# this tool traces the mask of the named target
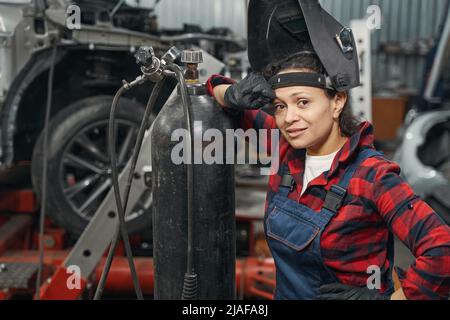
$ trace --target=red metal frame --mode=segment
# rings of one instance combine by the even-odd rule
[[[36,199],[35,195],[32,190],[17,190],[19,191],[7,192],[0,192],[0,212],[15,212],[19,213],[28,212],[30,213],[35,211],[36,207]]]
[[[33,221],[32,217],[25,215],[11,217],[7,222],[0,226],[0,255],[4,253],[8,249],[16,247],[24,247],[24,237],[29,231]]]
[[[4,290],[0,290],[0,301],[3,300],[7,300],[11,299],[14,295],[14,291],[10,289],[6,289]]]
[[[0,194],[0,211],[13,212],[12,216],[0,219],[0,263],[13,262],[37,263],[39,259],[39,251],[31,249],[37,247],[37,238],[33,228],[33,218],[31,214],[36,209],[35,197],[30,195],[27,191],[18,191],[18,193]],[[62,229],[46,228],[45,239],[44,271],[43,282],[40,292],[40,300],[72,300],[79,299],[89,284],[96,285],[103,269],[105,258],[99,264],[90,279],[80,279],[80,287],[76,289],[68,289],[67,282],[72,275],[63,265],[64,260],[71,250],[62,250],[64,245],[65,233]],[[236,285],[238,297],[272,299],[275,283],[273,258],[264,258],[249,257],[236,260]],[[118,250],[110,271],[105,287],[105,293],[114,294],[133,294],[134,290],[126,258],[122,250]],[[153,258],[137,257],[134,261],[141,286],[144,294],[153,295],[154,279]],[[12,290],[0,291],[0,300],[11,299],[16,292]],[[252,246],[249,254],[254,253]]]
[[[274,268],[273,261],[270,257],[265,259],[248,257],[237,260],[236,269],[236,286],[239,296],[247,298],[255,298],[272,299],[273,291],[275,287]],[[68,279],[72,274],[65,269],[61,265],[69,251],[54,251],[45,256],[44,264],[50,269],[56,269],[49,280],[51,282],[45,281],[41,288],[40,300],[74,300],[80,298],[88,283],[96,286],[103,270],[105,258],[97,267],[91,280],[81,279],[81,285],[79,289],[68,289],[66,284]],[[134,290],[130,274],[126,257],[120,256],[114,259],[105,287],[105,292],[111,294],[133,294]],[[154,283],[154,271],[152,258],[146,258],[138,257],[134,259],[139,280],[144,294],[149,295],[153,295]],[[8,251],[6,255],[0,257],[1,262],[16,262],[20,259],[21,262],[38,262],[38,252],[29,250],[25,252],[21,251]]]

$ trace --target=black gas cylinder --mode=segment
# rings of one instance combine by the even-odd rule
[[[193,230],[194,269],[198,277],[198,299],[235,299],[235,264],[236,260],[235,225],[234,166],[226,163],[226,129],[233,129],[233,123],[230,117],[206,94],[204,84],[188,85],[189,96],[191,103],[191,124],[195,132],[192,138],[196,140],[194,152],[201,155],[212,141],[203,141],[202,134],[209,129],[214,129],[215,134],[221,133],[223,143],[222,160],[209,165],[202,158],[200,163],[194,164],[193,183]],[[155,119],[152,131],[152,177],[155,292],[155,299],[181,299],[187,262],[188,191],[186,163],[179,163],[180,156],[188,156],[180,152],[180,143],[184,142],[184,152],[187,152],[189,142],[175,134],[187,129],[186,118],[179,92],[174,92]]]

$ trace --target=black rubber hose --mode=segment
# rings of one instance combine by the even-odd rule
[[[41,281],[44,265],[44,242],[45,216],[47,192],[48,151],[48,127],[50,118],[52,101],[53,87],[54,71],[56,62],[57,50],[57,41],[55,38],[53,45],[50,63],[49,75],[48,76],[47,98],[45,115],[43,136],[43,168],[41,192],[41,204],[39,220],[39,259],[37,276],[36,281],[35,299],[40,301],[40,291]]]
[[[126,213],[132,181],[133,181],[134,174],[145,133],[149,126],[149,120],[152,112],[153,112],[156,101],[164,84],[164,79],[156,83],[153,89],[145,110],[144,116],[139,129],[131,160],[131,164],[129,173],[125,187],[124,200],[124,212]],[[120,238],[120,223],[116,230],[115,235],[111,244],[106,262],[94,298],[94,300],[99,300],[102,295],[110,269],[116,248]],[[109,125],[112,126],[111,122]]]
[[[114,257],[114,253],[116,249],[118,243],[120,239],[120,222],[116,229],[114,235],[113,239],[111,242],[108,254],[103,271],[102,272],[101,277],[94,296],[94,300],[100,300],[102,296],[108,275],[109,275],[111,265]],[[126,89],[125,87],[121,87],[116,93],[113,101],[110,113],[110,119],[111,117],[111,113],[113,113],[113,117],[114,119],[115,112],[120,96],[124,93]],[[135,286],[135,292],[138,297],[137,290]],[[114,124],[109,123],[109,126],[112,126]],[[111,148],[109,146],[108,148],[110,153]]]
[[[120,227],[118,227],[115,231],[113,240],[111,242],[107,258],[105,262],[105,265],[100,278],[93,300],[100,300],[103,294],[104,289],[106,284],[107,277],[108,277],[114,256],[114,253],[117,247],[117,245],[120,239]]]
[[[115,123],[114,121],[115,113],[119,100],[126,88],[122,86],[118,91],[114,97],[110,114],[108,136],[108,142],[111,165],[111,176],[112,182],[118,214],[120,231],[124,244],[125,251],[127,258],[131,274],[136,295],[139,300],[143,299],[142,293],[135,268],[130,244],[125,221],[125,213],[122,206],[121,196],[119,186],[115,142]]]
[[[194,190],[194,168],[193,159],[194,149],[192,136],[192,132],[191,116],[190,112],[191,108],[191,102],[187,90],[187,88],[181,68],[175,64],[168,65],[168,69],[174,72],[179,84],[179,88],[185,113],[188,139],[190,146],[190,153],[191,157],[190,161],[187,165],[187,175],[188,207],[188,232],[187,255],[187,267],[184,280],[182,296],[182,300],[192,300],[197,298],[197,293],[198,289],[197,280],[198,276],[195,272],[194,267],[194,250],[193,252],[194,244],[193,224],[194,214],[193,208]]]

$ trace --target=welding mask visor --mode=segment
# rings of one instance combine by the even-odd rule
[[[248,14],[248,50],[250,64],[254,71],[260,72],[271,63],[277,62],[302,51],[313,50],[320,60],[334,89],[343,92],[360,85],[358,57],[355,40],[351,29],[344,27],[320,6],[318,0],[250,0]]]

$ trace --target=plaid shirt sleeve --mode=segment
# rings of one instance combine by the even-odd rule
[[[379,212],[386,222],[390,230],[409,248],[416,258],[414,262],[407,271],[396,268],[405,296],[409,299],[448,299],[450,292],[450,227],[435,213],[433,209],[417,196],[409,185],[401,179],[399,175],[400,169],[398,165],[389,161],[377,161],[373,164],[376,168],[373,187],[373,200]]]
[[[274,117],[261,110],[246,110],[243,112],[236,112],[225,106],[221,106],[224,110],[234,117],[238,119],[239,123],[239,127],[245,130],[252,129],[252,128],[257,130],[262,129],[270,130],[277,128]],[[232,79],[228,78],[218,74],[214,74],[207,80],[206,85],[207,91],[210,96],[214,97],[213,91],[215,86],[226,84],[233,84],[237,82]],[[267,135],[266,149],[269,154],[271,153],[271,135],[269,132]]]

